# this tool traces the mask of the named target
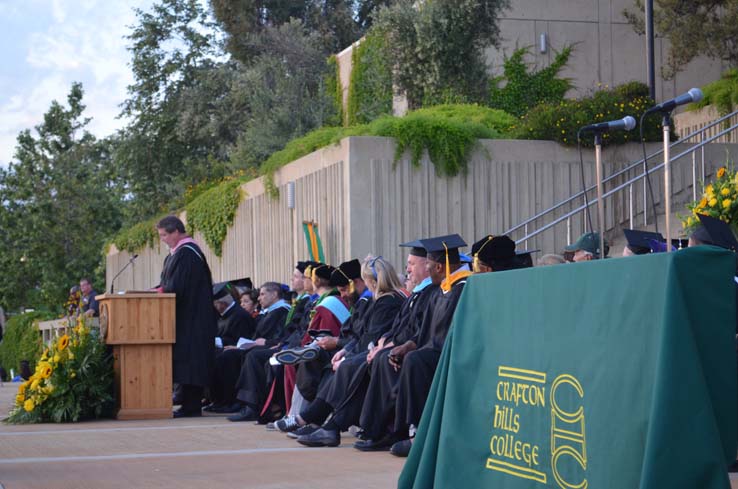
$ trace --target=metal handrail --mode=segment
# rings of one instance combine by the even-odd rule
[[[580,212],[584,211],[587,206],[583,204],[545,225],[515,241],[518,242],[523,242],[534,237]],[[699,149],[732,131],[738,129],[738,123],[729,127],[688,149],[671,158],[671,161],[675,161]],[[603,200],[608,197],[622,190],[645,177],[646,173],[644,173],[636,176],[603,194]],[[664,162],[649,168],[648,174],[653,173],[664,167]],[[595,197],[588,202],[589,206],[597,203],[598,199]],[[694,134],[681,139],[680,142],[694,135]],[[514,229],[522,227],[528,223],[521,224]],[[738,114],[738,110],[730,115]],[[706,125],[704,129],[708,129]]]
[[[577,193],[549,208],[540,212],[532,217],[507,230],[504,234],[509,234],[524,227],[527,234],[527,226],[542,217],[579,198],[584,196],[585,192],[589,193],[595,189],[597,185],[592,185],[585,190]],[[678,145],[687,143],[687,140],[691,139],[698,135],[702,134],[707,130],[725,121],[738,114],[738,110],[720,118],[701,128],[674,142],[669,146],[672,148]],[[635,168],[644,164],[644,160],[640,159],[634,163],[614,173],[603,180],[604,184]],[[649,160],[663,154],[663,147],[659,150],[647,156]],[[642,179],[646,174],[641,174]]]

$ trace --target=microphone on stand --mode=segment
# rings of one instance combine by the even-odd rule
[[[139,255],[138,254],[134,254],[129,260],[127,264],[115,275],[111,281],[110,293],[113,294],[114,292],[114,283],[116,279],[120,276],[125,269],[129,266],[137,259]]]
[[[579,131],[586,132],[604,132],[618,130],[622,130],[629,131],[635,128],[636,124],[636,120],[631,116],[627,116],[622,119],[618,120],[599,123],[583,126]]]
[[[701,101],[703,97],[703,92],[697,88],[692,88],[686,93],[672,99],[656,105],[647,110],[644,115],[656,112],[669,112],[678,106]]]

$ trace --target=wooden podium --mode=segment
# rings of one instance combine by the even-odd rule
[[[106,294],[97,296],[100,306],[100,325],[101,335],[107,344],[113,346],[117,411],[117,419],[125,420],[138,419],[159,419],[172,417],[172,345],[175,341],[175,294],[165,294],[141,292],[118,294]]]

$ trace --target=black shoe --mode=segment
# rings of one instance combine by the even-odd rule
[[[178,409],[173,412],[173,418],[177,419],[179,418],[194,417],[198,417],[202,416],[202,415],[201,411],[186,411],[182,409]]]
[[[217,413],[224,414],[228,414],[239,413],[243,406],[240,402],[228,405],[222,405],[213,409],[212,412]]]
[[[390,449],[390,453],[396,456],[401,457],[407,457],[409,454],[412,447],[412,443],[410,439],[406,439],[398,442],[392,445]]]
[[[389,434],[377,440],[360,440],[354,443],[353,447],[361,451],[371,452],[372,451],[389,451],[392,446],[400,440],[396,435]]]
[[[311,447],[337,447],[340,443],[340,433],[336,430],[328,430],[321,428],[319,428],[312,433],[298,437],[296,442]]]
[[[202,408],[202,411],[209,412],[219,412],[216,410],[223,408],[223,405],[218,403],[212,403],[207,405]]]
[[[301,436],[308,435],[318,430],[320,427],[316,425],[312,424],[307,425],[303,426],[294,431],[286,433],[289,438],[296,439]]]
[[[275,354],[275,359],[284,365],[291,365],[302,362],[314,360],[318,355],[318,347],[314,346],[308,346],[308,347],[293,349],[289,349],[283,350]]]
[[[242,407],[238,413],[226,418],[230,421],[236,422],[251,421],[256,421],[258,418],[258,414],[250,406]]]

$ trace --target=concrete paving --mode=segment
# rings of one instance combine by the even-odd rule
[[[0,425],[0,487],[7,489],[52,489],[173,488],[181,489],[198,488],[300,489],[311,488],[331,489],[395,487],[404,461],[386,453],[361,453],[350,447],[355,438],[347,436],[338,448],[305,448],[280,433],[265,431],[264,427],[248,423],[230,423],[221,415],[210,415],[198,418],[140,421],[121,421],[107,420],[72,424]],[[0,417],[10,410],[18,385],[6,383],[0,389]]]

